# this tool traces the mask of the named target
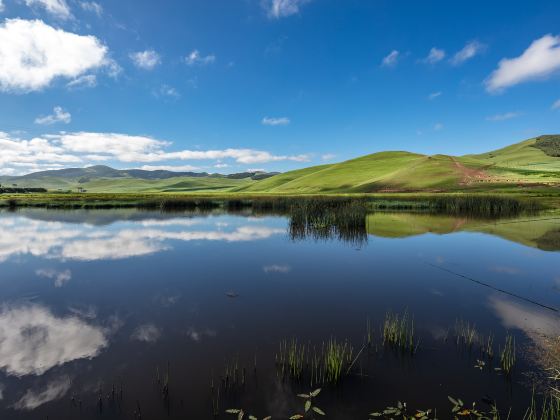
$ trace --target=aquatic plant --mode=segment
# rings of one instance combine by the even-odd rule
[[[298,413],[293,415],[288,419],[293,420],[297,420],[305,418],[308,415],[314,416],[314,414],[318,414],[325,417],[325,412],[321,409],[315,405],[314,399],[321,393],[321,389],[319,388],[306,394],[298,394],[297,396],[304,400],[304,404],[303,413]]]
[[[324,355],[324,361],[325,381],[335,384],[339,382],[343,376],[345,371],[344,366],[352,362],[352,356],[353,350],[352,346],[348,344],[348,342],[341,343],[336,340],[331,338],[327,343]]]
[[[379,412],[373,412],[369,414],[369,417],[374,417],[378,418],[383,417],[387,419],[395,419],[400,418],[403,420],[429,420],[432,414],[432,409],[424,410],[416,410],[416,414],[410,415],[407,412],[407,406],[406,402],[400,402],[399,400],[395,406],[388,406],[383,410]],[[431,417],[433,420],[437,419],[436,418],[434,413],[434,417]]]
[[[456,320],[455,327],[455,331],[456,343],[458,346],[462,344],[468,347],[472,347],[473,343],[477,340],[478,334],[475,325],[468,322],[466,322],[461,319]]]
[[[506,336],[504,348],[501,350],[500,359],[501,369],[506,375],[510,374],[514,366],[516,360],[515,347],[515,339],[508,333]]]
[[[383,326],[383,344],[389,345],[395,348],[412,353],[415,352],[417,344],[414,337],[414,319],[409,317],[408,312],[406,311],[402,314],[387,312]]]
[[[306,349],[305,345],[299,343],[296,338],[289,341],[285,340],[280,342],[280,348],[275,357],[277,366],[280,368],[280,372],[282,377],[288,376],[295,379],[301,379],[303,373],[306,354]]]
[[[238,420],[242,420],[244,418],[245,412],[243,409],[230,409],[226,410],[226,413],[236,415],[238,419]],[[248,415],[248,419],[251,420],[259,420],[259,418],[253,415]],[[260,419],[261,420],[269,420],[273,417],[269,416],[267,416]]]

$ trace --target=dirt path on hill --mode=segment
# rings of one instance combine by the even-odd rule
[[[458,170],[462,177],[462,178],[459,184],[462,185],[466,185],[470,184],[474,182],[480,182],[489,181],[491,178],[484,170],[480,169],[476,169],[467,167],[459,162],[456,158],[452,157],[452,160],[456,169]]]

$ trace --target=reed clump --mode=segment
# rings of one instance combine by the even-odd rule
[[[508,375],[512,372],[516,359],[516,355],[515,340],[511,334],[507,334],[505,340],[504,348],[500,351],[500,362],[501,368],[504,373]]]
[[[414,320],[412,316],[411,318],[406,310],[403,314],[387,312],[383,326],[383,344],[391,346],[404,352],[414,353],[417,345],[414,333]]]

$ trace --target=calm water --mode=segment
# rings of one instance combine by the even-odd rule
[[[514,419],[529,403],[533,376],[540,371],[533,350],[539,346],[543,335],[559,334],[560,282],[560,220],[552,217],[531,221],[486,221],[438,216],[378,213],[367,217],[367,235],[355,241],[290,238],[287,217],[220,214],[197,215],[131,211],[71,211],[30,210],[0,214],[0,419],[133,418],[140,410],[142,419],[173,418],[212,419],[211,379],[220,390],[219,411],[241,407],[256,415],[286,418],[301,410],[302,402],[294,394],[311,390],[309,380],[295,381],[279,378],[274,360],[281,340],[295,338],[318,347],[331,337],[352,343],[355,356],[363,345],[367,318],[373,326],[374,345],[363,352],[340,387],[325,386],[316,403],[333,419],[368,419],[367,414],[400,400],[415,408],[437,408],[442,419],[449,410],[448,394],[487,408],[483,400],[496,400],[501,407],[513,406]],[[481,355],[477,345],[470,350],[455,343],[453,326],[458,318],[472,323],[481,334],[493,333],[496,354],[508,331],[516,338],[517,360],[511,379],[492,369],[499,364],[497,354],[482,370],[474,367]],[[420,343],[413,357],[382,346],[380,329],[387,310],[412,313]],[[227,390],[219,385],[226,366],[235,363],[246,369],[245,384]],[[169,398],[164,398],[160,388],[169,374]],[[453,273],[486,283],[489,288]],[[218,418],[234,418],[223,413]]]

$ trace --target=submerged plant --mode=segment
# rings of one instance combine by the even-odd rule
[[[383,343],[403,351],[407,351],[414,353],[416,345],[414,337],[414,322],[413,318],[409,318],[407,310],[401,315],[397,313],[393,314],[391,312],[387,312],[383,327]]]

